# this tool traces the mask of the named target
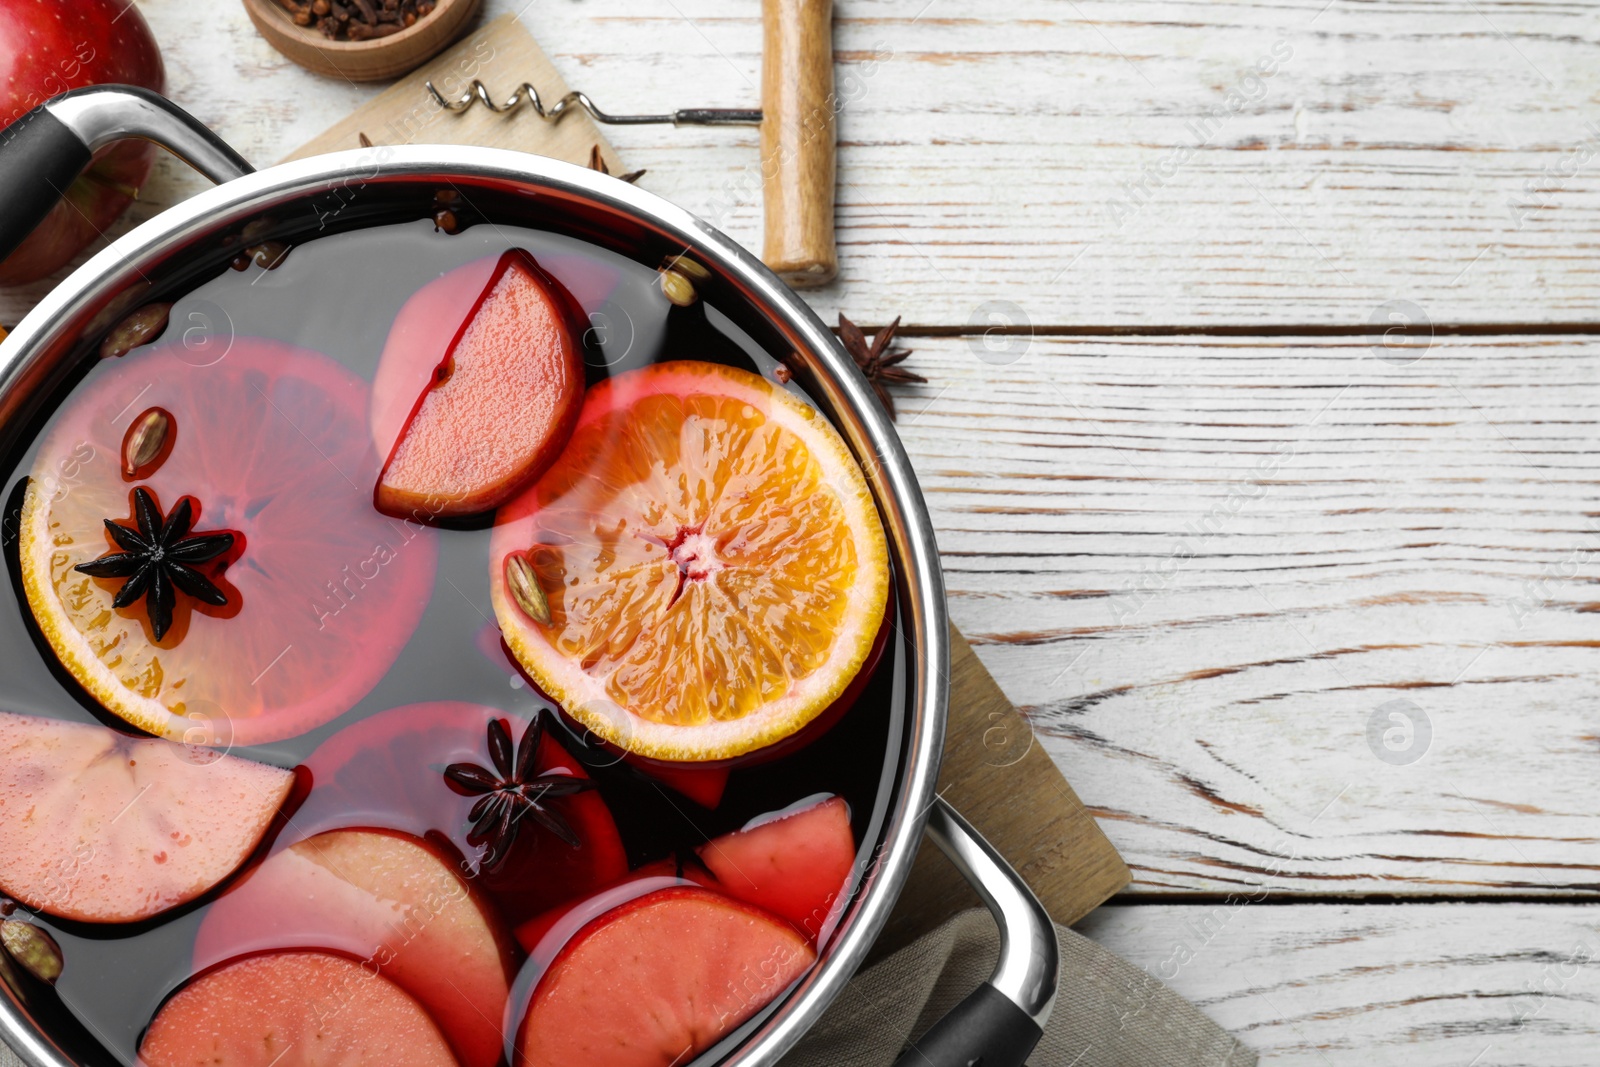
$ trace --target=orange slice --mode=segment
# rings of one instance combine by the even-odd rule
[[[884,610],[889,585],[886,540],[865,479],[841,438],[820,414],[753,373],[708,363],[679,360],[619,375],[591,389],[567,449],[537,483],[499,511],[491,541],[491,596],[506,641],[527,672],[585,726],[613,745],[660,760],[701,761],[735,757],[778,741],[804,727],[842,693],[867,657]],[[515,582],[525,562],[548,606],[545,612]]]
[[[221,359],[202,366],[182,343],[159,343],[101,363],[60,409],[38,450],[21,517],[19,552],[23,587],[40,630],[67,671],[111,712],[142,730],[184,742],[220,746],[262,744],[302,734],[347,712],[377,684],[411,636],[433,591],[438,536],[418,523],[385,518],[372,508],[370,489],[379,467],[367,424],[367,385],[325,355],[273,341],[238,336]],[[88,576],[74,569],[117,549],[103,521],[130,527],[130,493],[147,489],[165,516],[190,499],[194,532],[233,532],[236,548],[205,575],[228,589],[228,605],[218,607],[180,593],[171,628],[157,642],[143,599],[121,609],[114,604],[122,583]],[[131,478],[124,475],[123,450],[130,423],[151,407],[167,412],[173,429],[157,461]]]

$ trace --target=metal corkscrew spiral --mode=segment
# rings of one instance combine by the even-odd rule
[[[474,78],[469,88],[453,100],[444,96],[431,80],[425,82],[426,89],[440,106],[453,113],[463,112],[479,102],[494,113],[512,112],[525,104],[545,122],[553,124],[574,108],[582,108],[597,122],[610,125],[670,124],[676,126],[712,126],[759,125],[764,117],[761,109],[703,108],[683,109],[661,114],[612,115],[600,109],[582,92],[572,90],[548,108],[544,105],[537,88],[525,81],[502,103],[497,104],[482,81]]]

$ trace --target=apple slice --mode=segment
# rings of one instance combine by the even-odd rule
[[[479,797],[459,794],[442,775],[441,768],[458,762],[492,766],[488,728],[497,719],[515,743],[531,728],[529,721],[488,706],[441,700],[386,710],[343,728],[306,758],[301,770],[312,780],[309,795],[294,814],[297,836],[337,829],[386,829],[429,839],[446,838],[460,855],[481,862],[485,847],[471,837],[471,811]],[[504,864],[469,875],[469,881],[484,892],[510,925],[519,923],[572,897],[586,897],[628,872],[626,853],[610,811],[598,789],[546,801],[546,806],[570,827],[580,845],[575,849],[536,819],[525,819]],[[554,729],[540,728],[533,772],[560,771],[578,778],[588,778],[583,766],[566,751]]]
[[[854,866],[856,849],[846,801],[836,796],[792,812],[759,820],[744,829],[715,839],[696,850],[722,892],[774,913],[792,922],[815,942],[840,897],[848,889]]]
[[[670,764],[660,761],[637,759],[625,754],[623,758],[641,774],[672,789],[708,810],[716,810],[725,792],[731,770],[725,763],[703,766],[688,763]]]
[[[146,1067],[384,1067],[401,1062],[410,1067],[457,1067],[448,1045],[423,1008],[395,984],[348,959],[317,953],[282,953],[247,958],[199,978],[174,995],[160,1010],[141,1042],[138,1060]]]
[[[816,956],[811,946],[786,923],[755,908],[694,886],[661,889],[615,908],[583,928],[558,954],[534,990],[519,1033],[520,1063],[530,1067],[661,1067],[688,1062],[771,1001],[811,966]]]
[[[197,935],[194,963],[197,972],[250,953],[291,949],[317,949],[351,955],[394,982],[423,1005],[439,1025],[463,1067],[494,1067],[503,1053],[500,1021],[511,979],[510,941],[491,911],[442,857],[420,840],[386,832],[340,830],[316,835],[278,852],[212,904]]]
[[[595,895],[568,901],[518,924],[513,935],[526,952],[534,954],[551,932],[574,921],[572,917],[606,908],[626,898],[674,881],[700,886],[755,906],[790,921],[814,946],[849,884],[854,870],[855,848],[847,803],[840,797],[829,797],[759,818],[743,829],[715,838],[695,850],[704,868],[666,858],[636,869]]]
[[[502,254],[486,274],[483,261],[467,264],[420,289],[401,310],[389,334],[374,383],[372,421],[379,454],[387,457],[374,500],[384,513],[421,519],[477,514],[494,508],[544,471],[570,436],[582,404],[584,377],[577,302],[524,251],[515,249]]]
[[[0,890],[34,909],[68,919],[99,923],[139,921],[194,899],[228,877],[256,848],[294,783],[293,773],[198,747],[160,739],[135,738],[104,727],[0,712]]]

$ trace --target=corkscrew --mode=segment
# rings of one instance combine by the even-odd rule
[[[499,115],[526,110],[552,125],[577,109],[586,112],[597,122],[609,125],[760,126],[765,231],[763,259],[771,269],[795,288],[820,286],[832,280],[838,271],[833,214],[836,162],[835,102],[832,59],[832,0],[763,0],[762,109],[692,108],[657,114],[611,114],[598,107],[586,94],[572,90],[547,107],[535,86],[525,81],[499,103],[483,81],[476,79],[458,97],[448,98],[429,80],[425,86],[435,102],[449,113],[462,113],[478,104]]]
[[[670,124],[676,126],[696,126],[761,125],[764,113],[759,109],[710,108],[685,109],[659,114],[614,115],[601,110],[584,92],[570,91],[548,109],[544,106],[537,88],[525,81],[502,103],[495,103],[489,90],[481,80],[474,79],[468,89],[455,99],[446,98],[430,80],[424,83],[434,100],[449,112],[461,112],[478,103],[497,113],[509,113],[525,105],[546,122],[554,124],[575,106],[583,109],[597,122],[610,125]]]

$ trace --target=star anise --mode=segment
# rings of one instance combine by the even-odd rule
[[[896,416],[894,400],[887,386],[893,384],[926,383],[925,378],[898,365],[912,354],[911,350],[888,351],[900,322],[899,317],[878,332],[869,345],[861,329],[841,313],[839,317],[839,336],[844,346],[866,378],[891,418]]]
[[[460,795],[480,797],[469,812],[470,825],[468,843],[488,846],[480,868],[495,871],[503,865],[518,837],[524,818],[530,817],[574,849],[581,847],[580,840],[562,815],[549,806],[549,801],[593,789],[595,782],[556,770],[534,774],[535,758],[543,730],[543,715],[541,711],[525,731],[513,755],[510,735],[504,719],[491,720],[487,729],[490,768],[470,763],[453,763],[443,771],[447,784]]]
[[[122,550],[76,566],[75,570],[96,578],[127,579],[113,598],[113,608],[127,608],[144,595],[154,638],[159,643],[171,625],[177,590],[214,607],[227,605],[227,595],[192,566],[210,561],[229,551],[236,541],[232,533],[189,534],[194,515],[189,498],[185,497],[164,520],[154,498],[144,486],[134,489],[134,507],[137,530],[105,518],[104,527]]]
[[[599,144],[592,145],[588,168],[606,175],[610,174],[609,168],[602,156]],[[618,176],[619,180],[629,183],[634,183],[647,172],[644,168]]]

